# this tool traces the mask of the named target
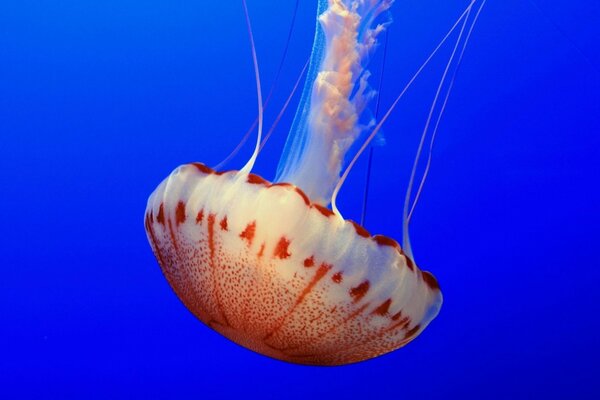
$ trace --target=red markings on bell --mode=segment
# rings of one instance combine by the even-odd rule
[[[416,270],[415,269],[414,263],[410,257],[406,256],[405,255],[406,259],[407,267],[412,271]]]
[[[441,303],[438,283],[431,273],[421,271],[393,239],[382,235],[373,236],[358,223],[330,218],[334,212],[320,204],[313,204],[299,188],[291,184],[271,184],[257,175],[229,172],[221,176],[203,165],[189,166],[176,169],[173,180],[150,201],[145,217],[145,226],[151,246],[169,281],[188,307],[212,328],[242,344],[279,359],[306,364],[333,365],[359,361],[407,344],[421,332],[429,309]],[[307,224],[306,231],[287,229],[268,213],[271,199],[282,207],[282,216],[305,211],[303,201],[311,210],[304,220]],[[207,192],[216,185],[229,194],[230,187],[244,192],[244,208],[235,209],[235,202],[215,206],[213,199],[192,188],[205,184]],[[397,265],[413,270],[417,279],[402,279],[397,292],[381,294],[380,288],[388,286],[388,279],[397,279]],[[246,218],[228,221],[232,212],[241,212]],[[366,270],[357,278],[348,272],[364,266]],[[259,220],[269,229],[264,235],[257,230]],[[405,301],[400,289],[416,293]],[[339,238],[332,237],[334,227],[344,232]],[[333,240],[331,248],[322,248],[323,240]],[[346,257],[337,257],[337,247],[344,248]],[[186,223],[194,227],[194,220],[198,228],[180,230]],[[378,272],[381,262],[385,263],[383,273]],[[238,237],[232,241],[227,239],[229,233]],[[365,255],[358,258],[352,255],[356,252]],[[242,197],[234,192],[231,198]],[[340,260],[328,265],[328,260]]]
[[[225,216],[220,222],[220,226],[221,230],[226,231],[228,230],[228,225],[227,216]]]
[[[399,319],[402,315],[402,310],[400,310],[400,311],[392,316],[391,319],[395,321]]]
[[[387,299],[386,301],[376,308],[373,312],[373,314],[384,316],[388,314],[389,308],[391,304],[391,299]]]
[[[354,227],[356,232],[359,236],[367,238],[371,236],[369,232],[363,227],[354,221],[350,220],[349,221],[353,226]]]
[[[436,278],[430,273],[426,271],[422,271],[422,275],[423,279],[425,282],[431,289],[436,290],[440,290],[440,288]]]
[[[191,164],[192,165],[198,169],[200,171],[205,174],[213,174],[214,172],[214,170],[201,163],[196,162]]]
[[[340,283],[342,282],[342,273],[340,272],[338,272],[332,276],[332,281],[339,284]]]
[[[246,240],[249,246],[251,245],[255,234],[256,228],[256,223],[254,220],[252,223],[248,224],[244,230],[240,235],[240,238]]]
[[[309,198],[300,188],[296,187],[294,187],[296,192],[302,197],[306,205],[310,206],[311,203]]]
[[[334,215],[333,211],[321,205],[317,204],[313,204],[312,206],[317,209],[320,213],[327,217]]]
[[[261,176],[254,174],[249,174],[247,180],[248,183],[253,184],[257,184],[268,185],[268,181],[261,177]]]
[[[162,254],[152,225],[148,225],[148,229],[147,232],[148,232],[150,236],[151,246],[158,260],[161,265],[166,265],[165,263],[165,259]]]
[[[215,215],[210,213],[207,219],[208,223],[208,236],[209,248],[211,263],[213,263],[215,252],[214,233]]]
[[[144,226],[147,231],[149,231],[151,228],[151,223],[150,218],[151,214],[149,213],[147,213],[145,218],[144,221]]]
[[[289,183],[284,182],[280,182],[278,183],[274,183],[269,186],[270,187],[293,187],[295,186]]]
[[[320,266],[309,283],[303,290],[298,297],[295,303],[288,311],[279,321],[274,329],[269,332],[262,340],[265,341],[272,337],[274,333],[281,329],[286,319],[294,312],[298,305],[302,303],[307,295],[310,293],[317,284],[329,271],[332,267],[331,265],[324,263],[320,265]]]
[[[157,222],[164,226],[165,224],[164,208],[164,204],[162,202],[159,207],[159,211],[157,215]]]
[[[319,266],[317,271],[309,283],[304,289],[297,300],[296,305],[300,304],[303,301],[307,294],[311,292],[314,287],[327,273],[332,267],[332,266],[324,263]]]
[[[410,325],[411,321],[411,319],[407,316],[405,316],[385,331],[392,331],[398,329],[405,330]]]
[[[209,265],[212,272],[213,295],[216,301],[217,309],[223,321],[222,326],[230,326],[229,322],[225,314],[219,291],[217,288],[217,276],[216,272],[218,269],[220,264],[218,255],[216,251],[215,238],[215,222],[216,218],[215,214],[209,214],[207,218],[207,223],[209,254]]]
[[[360,308],[356,310],[344,319],[343,324],[344,324],[356,318],[365,311],[365,309],[370,305],[367,303],[365,304],[363,304]],[[334,330],[338,328],[337,324],[336,326],[335,326],[331,329]]]
[[[420,327],[420,325],[417,325],[411,329],[410,330],[406,332],[404,339],[408,339],[413,337],[419,331]]]
[[[171,239],[171,240],[176,251],[180,250],[179,249],[177,238],[173,229],[172,222],[170,218],[167,222],[168,224],[168,228]]]
[[[175,215],[176,213],[176,225],[179,225],[185,222],[186,219],[185,204],[183,201],[179,201],[177,205]]]
[[[291,252],[290,254],[288,250],[290,243],[290,241],[284,237],[281,237],[275,248],[274,253],[274,257],[282,259],[285,259],[291,256]]]
[[[353,297],[355,303],[356,302],[357,302],[365,296],[368,291],[370,286],[370,282],[367,280],[360,284],[356,287],[351,289],[350,292],[351,297]]]
[[[400,251],[401,251],[401,248],[397,241],[391,238],[381,235],[377,235],[373,236],[373,238],[378,245],[387,246],[393,247]]]
[[[282,182],[280,183],[275,183],[270,185],[269,187],[283,187],[290,188],[296,191],[302,198],[306,205],[310,205],[311,204],[310,200],[306,194],[299,188],[294,185],[289,183]]]

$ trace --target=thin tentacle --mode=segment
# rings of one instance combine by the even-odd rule
[[[251,47],[255,75],[257,95],[258,111],[258,128],[257,139],[254,152],[249,160],[246,164],[240,171],[243,174],[247,174],[252,170],[259,152],[260,145],[262,137],[263,121],[263,105],[260,75],[255,45],[249,13],[247,7],[246,0],[242,0]]]
[[[360,223],[363,227],[366,221],[366,217],[371,174],[372,169],[373,151],[374,153],[373,146],[370,146],[366,175],[365,187],[363,195],[363,202]],[[383,53],[383,56],[379,81],[375,106],[375,119],[379,117],[381,95],[383,84],[383,78],[385,70],[385,66],[387,57],[387,53],[389,34],[386,29],[385,34]]]
[[[272,97],[279,83],[280,78],[289,50],[290,43],[297,18],[297,13],[300,0],[296,0],[291,21],[286,40],[284,50],[281,57],[276,74],[264,103],[264,110],[268,109]],[[227,157],[214,167],[215,170],[220,170],[235,157],[246,143],[252,133],[256,128],[258,124],[258,115],[236,146]]]
[[[259,152],[262,150],[266,143],[269,139],[276,128],[280,120],[287,109],[299,86],[305,74],[309,64],[310,58],[305,64],[290,94],[286,100],[281,110],[272,125],[268,132],[265,136],[260,146]]]
[[[434,49],[405,86],[401,92],[397,97],[379,123],[375,127],[344,171],[333,191],[331,202],[332,211],[339,217],[343,218],[336,205],[337,196],[350,171],[356,163],[358,159],[381,129],[382,126],[387,120],[399,102],[432,59],[458,26],[470,9],[475,1],[473,0],[467,8],[461,15],[440,42]]]
[[[459,57],[447,90],[445,96],[445,98],[440,111],[438,114],[435,126],[432,133],[428,151],[428,156],[424,172],[409,213],[407,221],[409,225],[421,194],[430,169],[434,144],[442,117],[445,111],[450,94],[454,85],[457,74],[463,59],[464,54],[471,36],[480,14],[487,0],[484,0],[478,10],[471,25],[468,33],[464,41]]]
[[[410,201],[417,170],[429,128],[445,82],[463,37],[472,7],[474,0],[469,7],[468,12],[465,17],[459,34],[441,78],[437,89],[425,124],[414,160],[405,197],[403,213],[403,247],[406,254],[412,259],[414,259],[410,242],[408,227],[409,223],[408,216]]]

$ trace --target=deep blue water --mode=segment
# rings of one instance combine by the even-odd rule
[[[216,165],[236,144],[256,116],[254,77],[241,1],[3,0],[0,4],[0,251],[3,259],[0,280],[0,398],[138,398],[409,399],[600,399],[600,290],[600,258],[598,248],[600,217],[599,153],[600,145],[600,3],[596,0],[489,1],[474,32],[438,135],[431,174],[412,224],[412,242],[418,265],[435,273],[446,297],[440,316],[409,346],[377,359],[345,367],[318,368],[290,365],[249,352],[206,328],[184,308],[165,281],[147,243],[142,221],[147,196],[176,165],[196,160]],[[448,47],[408,93],[384,129],[387,145],[375,148],[366,226],[370,231],[400,237],[403,194],[417,143]],[[381,103],[385,109],[467,4],[466,0],[398,0],[393,10]],[[249,0],[265,92],[273,82],[291,19],[294,1]],[[270,124],[288,93],[311,49],[316,1],[301,1],[289,55],[265,121]],[[347,218],[359,219],[366,163],[361,159],[340,196],[340,208]],[[293,114],[289,111],[259,160],[256,171],[271,179]],[[250,155],[250,143],[230,165],[238,169]],[[381,56],[372,61],[377,71]]]

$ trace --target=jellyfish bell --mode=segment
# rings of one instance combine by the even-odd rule
[[[173,171],[150,196],[145,215],[145,227],[150,244],[167,280],[187,308],[204,323],[235,342],[264,355],[294,363],[316,365],[340,365],[366,360],[402,347],[416,337],[438,313],[442,303],[442,297],[436,278],[416,266],[412,258],[393,238],[371,234],[355,222],[343,219],[335,205],[335,196],[353,163],[377,132],[391,111],[377,125],[364,117],[374,92],[368,85],[367,62],[387,22],[381,23],[381,17],[394,0],[320,0],[317,32],[306,85],[274,183],[250,172],[260,149],[263,120],[260,81],[250,24],[248,20],[256,77],[259,111],[257,144],[252,157],[240,171],[216,171],[200,163],[184,164]],[[362,139],[364,143],[343,173],[344,159],[351,147]]]
[[[152,246],[168,281],[189,309],[209,326],[243,346],[272,357],[296,363],[335,365],[358,361],[391,351],[413,339],[435,315],[441,303],[441,295],[434,277],[419,270],[391,238],[371,235],[357,224],[339,218],[328,209],[311,201],[297,186],[280,183],[271,184],[256,175],[237,172],[218,173],[199,163],[179,167],[151,196],[146,219],[146,226]]]

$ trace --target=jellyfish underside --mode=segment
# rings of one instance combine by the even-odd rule
[[[355,160],[377,133],[392,109],[376,125],[367,107],[375,92],[368,84],[368,60],[389,21],[385,14],[394,0],[319,0],[316,36],[305,88],[274,182],[269,182],[251,172],[260,148],[263,121],[259,72],[250,28],[259,104],[258,135],[255,152],[241,171],[218,172],[198,162],[180,166],[163,181],[149,198],[145,216],[145,227],[150,244],[168,282],[188,309],[204,323],[240,345],[267,356],[294,363],[316,365],[340,365],[366,360],[402,347],[416,337],[438,313],[442,303],[442,296],[434,276],[420,270],[394,239],[378,235],[372,236],[361,225],[343,219],[335,207],[335,197],[340,186]],[[348,164],[348,151],[362,141],[362,145]],[[463,30],[469,17],[462,14]]]

